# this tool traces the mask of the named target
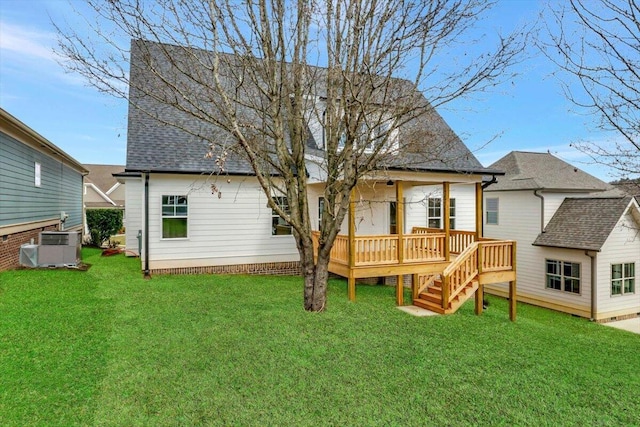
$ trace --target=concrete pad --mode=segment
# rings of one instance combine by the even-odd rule
[[[414,316],[421,317],[439,315],[439,314],[423,308],[412,305],[408,306],[399,306],[397,307],[398,309],[407,313]]]
[[[603,325],[620,329],[635,333],[640,335],[640,316],[635,318],[629,319],[604,323]]]

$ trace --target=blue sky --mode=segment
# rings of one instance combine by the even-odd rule
[[[0,106],[82,163],[126,164],[127,102],[98,92],[85,84],[79,76],[67,74],[58,63],[52,51],[55,44],[55,34],[50,22],[50,16],[55,20],[63,19],[70,12],[67,0],[1,0],[0,5]],[[558,82],[549,76],[553,69],[546,59],[531,46],[533,57],[518,66],[519,76],[488,94],[479,94],[470,99],[460,99],[440,109],[440,113],[486,167],[512,150],[549,152],[606,181],[617,178],[613,171],[593,164],[581,153],[569,145],[573,142],[588,140],[605,144],[616,136],[595,131],[593,118],[576,110],[563,96]],[[534,0],[502,0],[483,22],[484,30],[506,32],[518,24],[532,23],[542,9],[542,2]]]

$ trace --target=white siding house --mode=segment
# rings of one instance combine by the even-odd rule
[[[184,130],[184,126],[204,127],[200,122],[181,117],[185,122],[182,130],[177,126],[169,126],[176,113],[139,88],[151,78],[142,58],[157,51],[165,53],[175,48],[156,49],[150,42],[135,41],[132,45],[130,101],[127,148],[127,162],[124,173],[118,174],[118,179],[126,184],[126,242],[128,255],[140,254],[145,273],[219,272],[297,273],[299,257],[294,238],[288,231],[290,227],[273,212],[249,162],[235,152],[226,159],[223,173],[218,176],[214,160],[205,156],[209,147]],[[390,132],[390,140],[406,138],[414,142],[413,151],[397,149],[383,169],[373,171],[354,188],[355,212],[355,232],[358,236],[397,234],[397,224],[404,226],[402,232],[409,234],[413,227],[426,227],[431,220],[434,228],[444,228],[443,188],[450,188],[451,228],[478,234],[480,225],[476,223],[480,210],[476,203],[480,193],[483,176],[500,174],[495,170],[484,168],[438,114],[431,110],[426,114]],[[327,168],[324,149],[324,129],[319,117],[310,114],[306,173],[310,215],[315,230],[319,228],[319,204],[324,191]],[[396,218],[397,203],[404,203],[402,222]],[[349,232],[346,218],[342,226],[342,234]],[[403,200],[396,200],[398,191],[403,191]],[[281,175],[274,174],[273,179],[278,180]],[[397,243],[395,250],[403,246]]]
[[[484,190],[484,236],[492,238],[511,238],[517,240],[518,254],[517,270],[518,300],[600,321],[635,316],[640,312],[640,294],[635,283],[635,268],[640,266],[640,239],[637,234],[640,227],[640,218],[637,201],[614,191],[609,185],[546,153],[512,152],[491,166],[505,171],[507,175],[498,178],[498,182]],[[503,286],[487,286],[487,291],[504,295]],[[627,292],[616,290],[620,283],[627,285]],[[629,274],[616,278],[626,265]],[[497,205],[497,213],[492,211]]]

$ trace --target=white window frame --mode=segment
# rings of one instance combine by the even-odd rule
[[[582,283],[581,277],[582,273],[581,263],[571,261],[567,261],[552,259],[545,259],[545,289],[564,292],[575,295],[581,295]],[[559,266],[559,272],[549,273],[549,266],[551,262]],[[560,287],[559,289],[555,287],[549,286],[550,280],[552,278],[559,280]],[[573,284],[576,280],[577,282],[578,293],[568,288],[568,283],[572,283],[571,288],[573,288]],[[567,267],[571,269],[570,273],[573,274],[573,270],[574,266],[577,266],[578,276],[567,274]]]
[[[615,263],[611,264],[610,272],[611,284],[610,291],[612,296],[619,296],[632,295],[636,293],[635,280],[635,262],[629,262],[625,263]],[[614,266],[620,266],[620,277],[614,278]],[[614,293],[614,282],[619,282],[619,293]],[[626,291],[627,280],[631,284],[632,290]],[[626,266],[631,266],[634,271],[628,271]]]
[[[274,237],[288,236],[292,235],[292,227],[272,208],[272,216],[271,214],[272,222],[271,221],[272,228],[271,235]],[[285,196],[273,196],[274,201],[282,208],[284,206],[285,213],[289,211],[289,207],[288,198]],[[278,232],[279,228],[277,227],[283,227],[288,229],[288,233],[282,233]],[[282,228],[279,229],[282,230]]]
[[[488,196],[485,200],[485,225],[499,225],[499,198],[495,197],[490,198]],[[490,205],[495,202],[495,207]],[[490,216],[490,214],[494,214],[494,216]],[[495,219],[494,218],[495,215]]]
[[[442,229],[444,224],[443,220],[444,212],[443,206],[443,202],[442,198],[428,198],[427,205],[427,224],[428,228],[435,228]],[[451,230],[455,229],[456,211],[456,198],[450,198],[449,217],[449,227]],[[436,227],[431,227],[430,223],[433,219],[433,221],[437,220],[439,225]],[[435,201],[438,201],[438,206],[432,206],[432,200],[435,205]],[[438,213],[434,212],[437,208]],[[431,214],[433,209],[433,215]]]
[[[325,198],[321,195],[318,199],[318,231],[320,228],[320,224],[321,226],[323,216],[324,206],[326,202]]]
[[[442,224],[442,198],[428,198],[427,205],[427,227],[440,229]],[[437,226],[432,226],[431,221],[437,221]]]
[[[189,203],[187,195],[163,194],[161,200],[161,238],[164,240],[168,240],[187,239],[189,235],[188,211]],[[164,234],[164,219],[184,219],[186,230],[185,236],[167,237]],[[184,204],[180,203],[182,198],[184,200]]]

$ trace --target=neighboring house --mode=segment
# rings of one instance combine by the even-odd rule
[[[18,267],[20,246],[33,240],[37,244],[40,231],[81,230],[83,225],[83,175],[88,172],[82,165],[42,136],[1,108],[0,110],[0,270]]]
[[[84,181],[84,206],[89,209],[96,208],[111,208],[124,209],[125,203],[125,192],[124,185],[117,180],[113,175],[124,172],[125,167],[121,165],[83,164],[83,167],[89,171]]]
[[[124,166],[117,165],[82,164],[89,172],[84,181],[84,205],[85,211],[88,209],[119,209],[123,211],[123,222],[126,214],[125,207],[125,191],[124,184],[117,180],[113,175],[124,172]],[[87,237],[89,232],[85,219],[85,228],[84,233]]]
[[[144,55],[154,55],[156,50],[146,42],[137,41],[132,44],[130,99],[126,171],[116,177],[125,184],[126,218],[126,246],[131,249],[141,247],[142,269],[151,274],[204,272],[282,274],[299,273],[299,256],[290,228],[267,204],[267,200],[249,164],[236,155],[226,159],[224,176],[216,177],[214,161],[206,157],[207,145],[195,141],[188,133],[162,124],[174,121],[173,111],[137,90],[138,85],[153,79],[151,72],[139,59],[141,47],[150,49]],[[490,283],[501,270],[502,281],[512,276],[512,246],[510,242],[478,243],[482,225],[482,176],[501,174],[496,170],[484,168],[438,114],[433,111],[409,126],[400,127],[394,138],[409,138],[417,133],[430,136],[420,140],[419,153],[432,153],[439,149],[437,158],[427,161],[414,152],[397,152],[383,170],[360,182],[354,191],[349,218],[345,220],[332,254],[330,271],[349,279],[349,298],[355,298],[355,279],[392,276],[400,288],[405,276],[412,279],[416,301],[435,310],[451,312],[485,282]],[[326,171],[318,167],[324,155],[322,123],[309,117],[308,161],[310,214],[317,231]],[[501,251],[501,265],[492,265],[479,280],[477,268],[460,281],[451,280],[453,288],[435,296],[430,294],[435,279],[448,267],[454,272],[464,260],[452,267],[454,256],[471,246],[466,255],[475,263],[477,250]],[[164,46],[162,52],[180,52],[181,48]],[[195,129],[202,124],[182,118]],[[159,52],[155,64],[166,63]],[[216,185],[217,194],[212,194],[211,183]],[[287,205],[286,197],[280,197],[280,204]],[[158,120],[151,120],[150,113],[158,116]]]
[[[636,268],[640,268],[640,214],[637,201],[633,197],[625,196],[610,185],[547,153],[512,152],[489,167],[505,170],[506,174],[484,191],[484,236],[495,238],[515,238],[518,244],[517,275],[518,300],[600,321],[636,316],[640,311],[640,293],[635,282]]]

